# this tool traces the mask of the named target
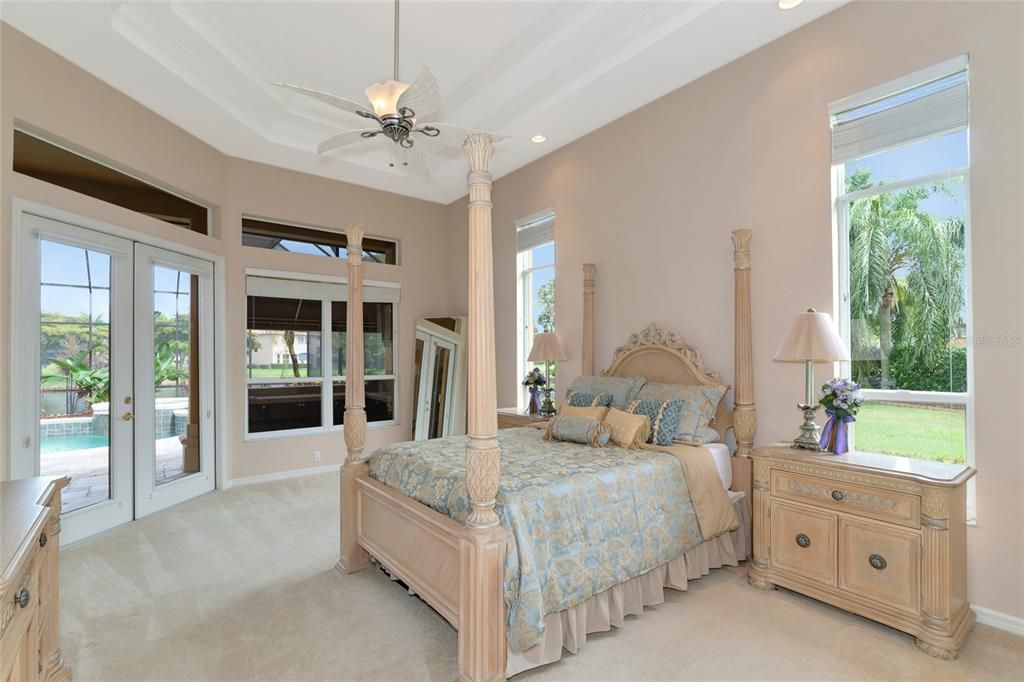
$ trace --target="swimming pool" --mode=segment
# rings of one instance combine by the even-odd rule
[[[64,452],[94,448],[107,447],[109,443],[107,435],[85,434],[81,435],[47,436],[40,438],[40,453],[45,454],[57,452]]]

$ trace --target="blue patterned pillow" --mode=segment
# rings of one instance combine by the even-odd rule
[[[565,441],[585,444],[595,447],[605,447],[609,442],[611,435],[611,427],[603,421],[593,420],[567,415],[553,417],[548,423],[545,439],[551,441]]]
[[[647,381],[642,377],[625,377],[580,376],[575,378],[569,390],[595,394],[604,393],[610,394],[611,398],[610,406],[621,409],[630,402],[638,398],[637,394]]]
[[[719,403],[730,387],[724,384],[704,385],[691,385],[648,383],[639,390],[638,400],[681,400],[685,402],[681,412],[675,438],[676,442],[697,445],[715,441],[707,440],[711,435],[707,430],[714,417]]]
[[[717,443],[721,443],[721,437],[718,431],[714,427],[706,426],[701,429],[699,436],[702,444]]]
[[[651,434],[648,441],[663,446],[672,444],[674,440],[677,429],[681,411],[685,401],[679,400],[662,401],[656,400],[635,400],[626,406],[625,411],[634,414],[642,414],[649,418],[651,425]]]
[[[566,393],[565,404],[576,407],[608,407],[611,403],[612,398],[611,394],[602,392],[596,393],[573,390],[571,387]]]

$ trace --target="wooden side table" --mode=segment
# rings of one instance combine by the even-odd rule
[[[785,587],[916,636],[919,649],[948,661],[956,657],[976,619],[967,600],[966,535],[966,483],[976,472],[971,467],[869,453],[823,455],[781,445],[753,448],[753,556],[747,580],[758,589]]]
[[[498,429],[514,428],[542,422],[548,421],[549,417],[543,417],[538,414],[525,414],[517,408],[513,407],[499,408],[497,412]]]

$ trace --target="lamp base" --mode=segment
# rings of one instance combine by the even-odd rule
[[[802,404],[797,405],[803,411],[804,421],[800,428],[800,435],[793,442],[793,447],[803,449],[812,450],[817,452],[821,451],[820,443],[821,433],[820,429],[814,420],[818,405]]]
[[[557,409],[554,404],[551,398],[552,388],[545,388],[543,389],[544,398],[540,410],[540,415],[544,417],[552,417],[557,413]]]

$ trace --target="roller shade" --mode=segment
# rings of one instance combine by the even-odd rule
[[[347,285],[343,283],[315,282],[283,278],[266,277],[250,275],[246,279],[246,292],[248,296],[261,296],[268,297],[341,301],[347,301]],[[364,302],[383,303],[398,303],[400,299],[401,289],[397,287],[363,285],[363,298]]]
[[[863,102],[834,105],[832,112],[832,163],[841,163],[926,139],[963,130],[968,127],[969,111],[967,67],[965,60],[955,72],[949,72],[912,87],[889,91],[897,93]]]
[[[554,214],[548,214],[538,219],[524,223],[517,226],[517,252],[524,252],[547,243],[554,241]]]

